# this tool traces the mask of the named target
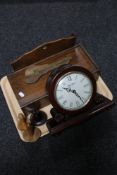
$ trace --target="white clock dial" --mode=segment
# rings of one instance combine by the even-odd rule
[[[92,96],[93,91],[93,87],[92,82],[89,78],[85,73],[78,71],[80,72],[70,72],[61,77],[58,81],[55,87],[54,94],[57,102],[63,109],[68,110],[77,110],[82,108],[88,103]]]

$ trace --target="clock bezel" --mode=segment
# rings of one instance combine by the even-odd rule
[[[96,83],[95,77],[94,76],[90,71],[83,67],[74,65],[63,65],[65,66],[61,66],[52,71],[52,73],[50,74],[46,85],[49,99],[53,107],[60,112],[64,114],[72,115],[82,112],[87,109],[88,109],[88,108],[92,103],[95,97],[97,88]],[[92,95],[90,99],[87,104],[83,107],[79,109],[75,110],[70,110],[62,108],[58,103],[55,96],[55,91],[56,85],[62,76],[64,76],[64,75],[69,73],[70,72],[82,72],[89,78],[92,83],[93,89]]]

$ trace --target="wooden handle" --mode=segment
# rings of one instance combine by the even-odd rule
[[[41,135],[41,131],[40,129],[35,127],[31,125],[32,115],[33,114],[29,114],[26,118],[24,115],[25,114],[19,113],[17,119],[18,117],[17,123],[17,127],[22,133],[23,138],[27,141],[29,142],[33,142],[37,140],[38,140]]]
[[[27,126],[25,116],[21,113],[19,113],[17,119],[17,128],[22,131],[23,131],[27,130]]]

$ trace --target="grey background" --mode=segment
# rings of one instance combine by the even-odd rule
[[[102,71],[102,75],[107,84],[113,92],[115,101],[117,100],[117,71],[117,24],[117,0],[79,0],[67,1],[58,0],[48,1],[44,0],[38,1],[13,1],[0,1],[0,77],[1,77],[12,72],[12,70],[9,63],[17,57],[44,42],[66,36],[72,33],[77,34],[77,43],[81,42],[87,49]],[[117,175],[117,169],[117,108],[116,106],[111,110],[98,115],[82,125],[68,129],[60,135],[52,137],[49,135],[32,144],[28,144],[24,143],[20,140],[1,91],[0,92],[0,175],[10,174],[13,175],[20,174],[36,175],[34,174],[55,175],[74,175],[78,174],[99,175]]]

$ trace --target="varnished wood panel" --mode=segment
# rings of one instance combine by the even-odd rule
[[[28,66],[40,60],[45,59],[45,58],[55,54],[69,48],[74,46],[75,44],[76,38],[74,34],[73,34],[69,36],[64,38],[49,42],[43,44],[38,47],[27,53],[26,53],[13,61],[11,64],[14,70],[15,71],[19,70],[25,67],[26,66]]]

